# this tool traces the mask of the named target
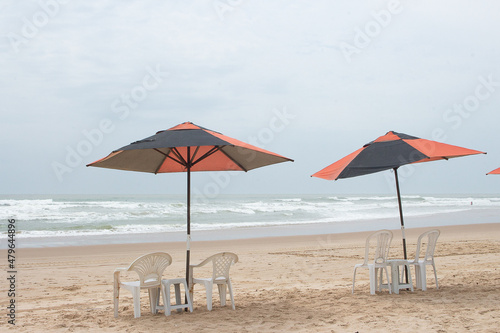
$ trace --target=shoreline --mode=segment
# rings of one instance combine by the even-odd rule
[[[399,217],[368,220],[361,220],[338,222],[310,223],[302,223],[273,226],[268,226],[233,228],[214,230],[192,230],[191,237],[193,242],[204,241],[239,240],[257,238],[282,237],[308,235],[319,235],[338,234],[362,231],[373,231],[381,229],[397,230],[400,226]],[[16,238],[16,248],[39,248],[115,244],[131,244],[173,242],[186,242],[186,232],[169,232],[126,234],[102,235],[62,236],[44,237]],[[473,221],[483,224],[496,224],[500,218],[498,209],[482,209],[477,211],[471,210],[462,212],[446,213],[405,217],[405,227],[407,231],[414,228],[471,225],[477,225]],[[0,244],[2,250],[6,248],[6,239],[2,238]]]
[[[324,247],[326,243],[333,241],[337,244],[350,244],[356,241],[363,240],[374,231],[368,230],[336,233],[328,234],[292,235],[280,236],[256,237],[240,239],[202,240],[191,242],[191,250],[210,248],[225,248],[238,247],[251,248],[252,245],[265,243],[274,247],[290,243],[297,244],[302,243],[315,244],[320,247]],[[64,246],[56,247],[22,248],[22,255],[29,257],[71,256],[82,251],[91,255],[103,253],[113,253],[117,251],[145,252],[158,250],[160,248],[166,248],[177,251],[185,251],[186,241],[178,241],[172,242],[162,241],[150,242],[95,244]],[[492,240],[497,240],[497,233],[500,234],[500,222],[495,223],[487,223],[441,226],[435,227],[441,230],[440,239],[445,238],[452,241],[485,239]],[[418,236],[430,227],[424,226],[417,228],[405,229],[406,240],[415,242]],[[401,229],[390,229],[393,233],[392,247],[398,248],[396,244],[401,243]],[[7,250],[1,249],[0,253]]]

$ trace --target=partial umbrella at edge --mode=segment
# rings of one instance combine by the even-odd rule
[[[489,172],[488,174],[487,172],[487,175],[492,174],[500,174],[500,168],[498,168],[494,170]]]
[[[407,259],[406,246],[406,240],[404,230],[404,222],[398,178],[397,169],[401,166],[409,164],[433,161],[484,153],[483,152],[437,142],[416,137],[401,133],[391,131],[377,139],[364,145],[364,146],[336,162],[313,174],[312,177],[316,177],[328,180],[334,180],[359,176],[392,169],[394,170],[399,208],[402,236],[404,259]]]
[[[112,152],[108,156],[87,165],[95,167],[153,173],[155,174],[162,173],[187,172],[187,242],[186,265],[186,280],[188,278],[190,259],[190,194],[191,172],[202,171],[246,171],[265,166],[294,160],[229,137],[186,121],[167,130],[158,132],[154,135],[130,144]]]

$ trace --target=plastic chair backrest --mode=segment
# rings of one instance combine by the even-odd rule
[[[370,244],[372,243],[372,239],[376,238],[376,246],[373,261],[374,264],[384,264],[387,260],[390,247],[390,244],[392,240],[393,236],[392,232],[388,230],[380,230],[375,232],[368,236],[365,247],[365,254],[364,265],[368,264],[370,260]]]
[[[436,247],[437,240],[441,232],[437,229],[432,229],[420,235],[417,242],[417,245],[415,261],[418,261],[420,256],[420,252],[422,245],[422,241],[426,236],[427,238],[426,248],[425,250],[424,261],[432,261],[434,256],[435,247]]]
[[[224,278],[222,279],[229,279],[229,271],[232,264],[238,262],[238,257],[236,254],[228,252],[223,252],[214,255],[210,257],[212,261],[213,265],[213,277],[212,275],[213,280]]]
[[[161,281],[164,270],[172,263],[172,259],[170,255],[166,253],[162,252],[157,252],[144,255],[138,258],[129,266],[128,271],[135,271],[139,275],[140,285],[142,287],[152,287],[161,284]]]

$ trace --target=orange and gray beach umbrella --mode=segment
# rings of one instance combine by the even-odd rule
[[[498,168],[488,173],[487,174],[487,175],[492,174],[500,174],[500,168]]]
[[[108,156],[87,165],[95,167],[153,173],[164,173],[187,172],[187,239],[186,280],[188,277],[190,258],[190,202],[191,172],[202,171],[246,171],[265,166],[293,160],[229,137],[208,129],[201,127],[190,122],[185,122],[167,130],[159,131],[154,135],[130,144],[112,152]]]
[[[331,180],[360,176],[386,170],[394,169],[403,241],[404,258],[407,259],[406,244],[403,215],[397,170],[401,166],[409,164],[439,160],[447,160],[451,158],[484,153],[483,152],[423,139],[405,134],[391,131],[373,141],[366,144],[359,149],[336,162],[315,173],[311,176]]]

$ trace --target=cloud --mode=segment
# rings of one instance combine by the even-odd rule
[[[496,91],[456,128],[451,128],[442,115],[475,91],[479,77],[491,76],[500,82],[498,23],[496,16],[500,5],[494,1],[475,2],[463,1],[360,1],[354,2],[258,1],[222,2],[232,6],[220,15],[211,0],[174,2],[140,1],[111,1],[85,2],[54,0],[30,1],[3,1],[0,9],[0,27],[3,32],[0,41],[0,98],[2,102],[2,149],[16,157],[2,159],[4,192],[31,192],[37,179],[47,179],[36,191],[41,192],[122,191],[121,175],[109,177],[111,183],[105,190],[101,185],[110,173],[89,173],[82,163],[60,183],[49,166],[55,161],[64,162],[69,147],[74,150],[85,137],[84,133],[99,128],[102,119],[109,119],[114,127],[85,158],[86,162],[102,157],[116,148],[187,120],[244,140],[269,126],[275,110],[285,109],[297,116],[286,129],[276,135],[266,148],[294,158],[297,163],[285,169],[276,186],[292,191],[331,191],[332,184],[309,180],[309,175],[390,129],[428,138],[437,127],[445,131],[448,142],[484,150],[493,149],[499,117],[500,91]],[[159,67],[166,75],[154,89],[141,88],[149,69]],[[335,188],[344,191],[364,191],[365,187],[351,180],[345,185],[335,184]],[[257,173],[265,183],[274,183],[276,168]],[[348,60],[342,50],[343,42],[358,49]],[[12,34],[20,36],[22,42],[13,45]],[[140,182],[149,177],[126,174]],[[492,170],[500,159],[491,154]],[[273,190],[254,186],[253,192]],[[122,103],[136,93],[129,106]],[[295,179],[296,189],[289,185],[289,178]],[[493,190],[483,184],[482,191]],[[474,166],[481,169],[483,161]],[[152,186],[156,192],[164,189]]]

